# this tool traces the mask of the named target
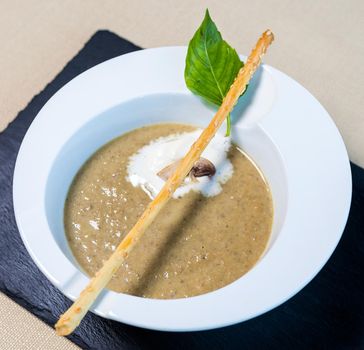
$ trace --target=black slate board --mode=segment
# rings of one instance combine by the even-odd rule
[[[349,220],[339,245],[332,257],[316,278],[298,294],[276,309],[252,320],[233,326],[211,331],[183,333],[169,333],[145,330],[104,319],[89,313],[80,326],[70,337],[73,342],[86,349],[153,349],[157,347],[161,349],[351,349],[364,349],[364,286],[363,279],[364,255],[364,170],[352,164],[353,178],[353,197]],[[40,272],[30,258],[22,243],[14,220],[12,197],[12,176],[17,153],[23,137],[30,124],[43,105],[57,90],[74,77],[89,68],[110,58],[139,49],[134,45],[110,32],[99,30],[63,70],[40,94],[33,98],[29,104],[0,136],[0,290],[48,324],[53,325],[60,314],[69,307],[70,303]]]

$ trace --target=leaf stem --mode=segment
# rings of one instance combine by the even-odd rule
[[[230,113],[229,113],[226,119],[227,125],[226,129],[226,133],[225,135],[226,137],[230,136],[231,132],[231,122]]]

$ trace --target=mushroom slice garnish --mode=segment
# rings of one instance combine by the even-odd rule
[[[168,179],[174,172],[177,168],[181,160],[178,160],[174,162],[165,167],[157,173],[157,176],[161,178],[162,180],[167,181]]]
[[[191,170],[188,175],[192,181],[196,181],[196,178],[206,176],[211,177],[216,174],[216,169],[213,163],[207,159],[202,157],[195,162]],[[157,173],[157,177],[158,176],[165,181],[172,175],[178,166],[181,160],[177,160],[164,168]]]
[[[216,169],[213,163],[207,159],[202,157],[200,159],[195,162],[190,172],[190,176],[194,176],[195,178],[200,177],[206,176],[211,177],[216,174]]]

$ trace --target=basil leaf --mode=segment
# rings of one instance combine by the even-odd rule
[[[215,24],[210,17],[208,10],[206,10],[205,18],[189,43],[184,74],[187,87],[194,93],[202,97],[215,105],[220,106],[223,100],[234,80],[238,72],[243,65],[237,53],[222,37]],[[227,137],[230,133],[230,116],[228,116],[227,125]]]

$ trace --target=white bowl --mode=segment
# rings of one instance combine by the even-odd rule
[[[272,309],[294,295],[316,275],[331,255],[341,236],[346,222],[351,200],[351,177],[349,163],[344,144],[334,124],[325,110],[302,86],[274,68],[263,65],[254,77],[247,93],[235,108],[233,115],[233,138],[255,161],[263,171],[272,189],[275,210],[272,237],[264,255],[252,270],[238,280],[223,288],[197,297],[173,300],[161,300],[145,299],[105,290],[93,306],[92,311],[104,317],[151,329],[181,331],[210,329],[244,321]],[[14,206],[17,223],[24,243],[34,261],[51,282],[73,301],[89,280],[80,270],[67,244],[63,226],[63,206],[70,183],[80,167],[99,147],[124,132],[146,124],[170,121],[205,126],[214,114],[214,110],[188,91],[185,85],[183,75],[186,47],[169,47],[139,51],[121,56],[103,63],[78,76],[56,93],[41,110],[26,134],[17,159],[14,177]]]

